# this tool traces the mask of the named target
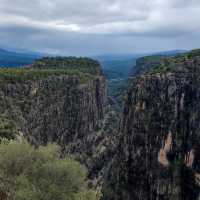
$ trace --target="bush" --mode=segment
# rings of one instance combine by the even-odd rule
[[[96,194],[93,190],[88,190],[86,181],[86,177],[87,173],[86,169],[77,162],[69,158],[60,159],[60,150],[58,146],[54,145],[49,145],[46,147],[40,147],[37,149],[31,146],[26,142],[19,143],[15,141],[8,143],[0,143],[0,195],[6,195],[7,199],[12,200],[12,199],[19,200],[86,200],[90,199],[92,200],[96,199]]]
[[[12,121],[5,118],[2,118],[0,115],[0,142],[2,138],[6,139],[4,138],[9,139],[14,139],[16,136],[17,132],[16,128],[17,129],[13,122]]]

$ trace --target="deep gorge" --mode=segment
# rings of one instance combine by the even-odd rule
[[[0,69],[0,137],[10,139],[25,137],[30,143],[36,147],[50,143],[55,142],[61,146],[63,155],[70,155],[86,166],[89,172],[88,176],[91,187],[100,188],[103,200],[199,200],[200,185],[199,181],[200,173],[200,127],[199,123],[200,115],[200,50],[196,50],[176,56],[162,57],[144,57],[137,64],[142,70],[132,76],[121,113],[112,106],[108,100],[106,79],[99,63],[93,60],[81,58],[45,58],[37,61],[31,66],[20,69]]]

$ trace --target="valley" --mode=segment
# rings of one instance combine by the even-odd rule
[[[125,60],[96,60],[87,58],[65,57],[47,57],[38,59],[29,65],[19,68],[0,68],[0,146],[6,144],[10,141],[20,141],[25,139],[32,146],[27,148],[39,149],[53,143],[58,145],[61,149],[61,158],[69,157],[87,168],[87,187],[94,192],[91,198],[93,200],[199,200],[200,194],[199,176],[200,172],[200,136],[199,131],[200,103],[200,49],[184,53],[166,54],[153,55]],[[4,183],[0,187],[0,193],[7,197],[2,200],[9,200],[9,190],[4,190]],[[12,195],[13,199],[18,191],[17,186]],[[4,165],[0,165],[0,173]],[[76,194],[82,194],[80,190]]]

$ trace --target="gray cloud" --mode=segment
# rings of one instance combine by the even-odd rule
[[[92,54],[108,52],[133,52],[134,50],[143,51],[150,51],[174,48],[191,48],[197,43],[200,32],[200,25],[199,21],[200,15],[200,0],[153,0],[149,1],[145,0],[60,0],[33,0],[29,1],[25,0],[0,0],[0,35],[2,39],[0,44],[4,46],[9,46],[13,45],[25,48],[68,54]],[[185,47],[181,42],[185,42]]]

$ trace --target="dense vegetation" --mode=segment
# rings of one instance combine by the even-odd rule
[[[26,81],[37,80],[49,77],[50,76],[56,76],[67,75],[71,76],[75,75],[76,76],[83,82],[93,77],[91,74],[87,73],[85,73],[77,69],[71,70],[73,69],[43,69],[25,68],[4,68],[0,69],[0,83],[5,83],[5,81],[9,82],[14,81]]]
[[[176,55],[177,56],[149,56],[138,59],[136,66],[132,74],[133,75],[135,75],[140,74],[145,72],[148,73],[156,73],[172,71],[177,70],[183,65],[187,65],[188,62],[189,66],[191,63],[198,62],[200,59],[200,51],[198,48],[197,50],[193,50],[189,52]]]
[[[1,115],[0,118],[0,142],[2,138],[6,139],[4,138],[9,139],[13,139],[15,138],[17,134],[17,130],[16,126],[12,120],[5,118],[4,119]]]
[[[116,111],[122,111],[123,107],[123,103],[125,95],[126,95],[129,84],[129,80],[127,79],[123,79],[119,80],[109,80],[108,83],[108,93],[110,98],[109,98],[111,106],[112,104],[115,109],[116,107]]]
[[[13,139],[17,137],[15,136],[19,134],[19,126],[18,126],[23,118],[22,115],[22,114],[19,109],[18,106],[15,105],[14,100],[1,94],[0,97],[0,140],[3,139]]]
[[[83,57],[78,58],[74,57],[46,57],[36,61],[32,66],[33,68],[42,69],[60,69],[77,70],[84,73],[94,74],[95,75],[101,73],[100,64],[96,61],[92,59],[86,58],[81,58]]]
[[[130,73],[131,76],[136,76],[141,74],[155,67],[160,66],[160,64],[165,58],[166,60],[166,56],[154,55],[152,56],[148,56],[140,58],[136,61],[136,63],[135,67],[133,67]]]
[[[0,83],[5,83],[5,81],[9,82],[14,81],[19,81],[36,80],[46,78],[49,76],[57,76],[62,75],[77,76],[80,81],[84,82],[102,73],[100,67],[99,63],[91,59],[85,58],[81,58],[69,57],[65,58],[59,57],[55,57],[57,58],[43,58],[36,61],[31,67],[15,68],[1,68],[0,71]]]
[[[9,142],[5,141],[0,144],[0,199],[17,200],[54,200],[52,199],[61,200],[93,200],[97,199],[96,192],[88,189],[86,180],[87,170],[77,162],[69,158],[60,158],[60,150],[58,146],[54,145],[49,145],[45,147],[40,147],[36,149],[25,142],[20,143],[15,141]]]

